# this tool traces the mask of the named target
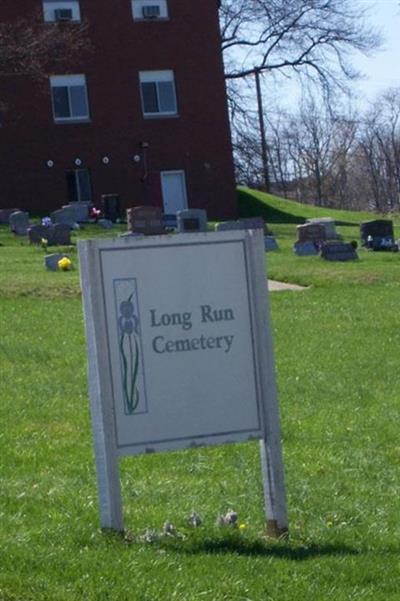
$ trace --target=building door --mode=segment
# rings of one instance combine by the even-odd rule
[[[90,175],[89,170],[85,169],[78,169],[76,170],[70,170],[66,171],[66,176],[68,195],[68,202],[92,202],[92,195]]]
[[[183,170],[178,170],[176,171],[165,171],[161,172],[161,183],[164,211],[167,214],[174,214],[178,211],[187,209],[187,196],[186,189],[185,174]]]

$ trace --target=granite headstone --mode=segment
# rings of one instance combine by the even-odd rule
[[[9,218],[9,222],[11,231],[17,235],[22,236],[26,236],[28,232],[28,229],[31,225],[29,218],[28,212],[18,211],[11,214]]]
[[[9,219],[11,214],[16,212],[20,212],[20,209],[16,208],[11,208],[13,209],[0,209],[0,225],[9,225]]]
[[[207,218],[207,214],[205,210],[199,209],[185,209],[187,210],[177,211],[177,229],[179,233],[207,232],[208,227]]]
[[[154,235],[165,234],[166,232],[163,220],[163,214],[161,208],[154,206],[141,206],[127,209],[127,225],[130,232],[148,235]]]
[[[353,245],[349,243],[329,241],[322,243],[321,248],[321,257],[328,261],[344,261],[357,260],[358,256],[356,251]]]

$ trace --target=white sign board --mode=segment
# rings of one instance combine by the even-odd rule
[[[273,358],[269,334],[263,236],[255,231],[242,231],[140,238],[128,237],[110,240],[93,240],[79,243],[88,345],[90,389],[103,527],[122,529],[117,456],[229,442],[258,438],[266,445],[271,438],[270,466],[264,453],[267,504],[270,511],[278,504],[284,510],[267,518],[279,531],[287,529]]]

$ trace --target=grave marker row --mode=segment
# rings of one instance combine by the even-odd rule
[[[41,244],[43,239],[47,241],[47,246],[66,245],[71,245],[71,229],[69,225],[60,223],[48,226],[38,225],[29,226],[28,230],[29,242],[32,244]]]

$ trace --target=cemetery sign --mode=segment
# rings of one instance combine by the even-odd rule
[[[118,460],[120,456],[255,439],[261,440],[261,455],[268,529],[270,533],[279,534],[287,530],[287,521],[280,440],[280,433],[264,262],[264,239],[262,230],[184,235],[92,240],[79,242],[81,273],[88,348],[89,380],[102,527],[123,530],[123,525]]]

